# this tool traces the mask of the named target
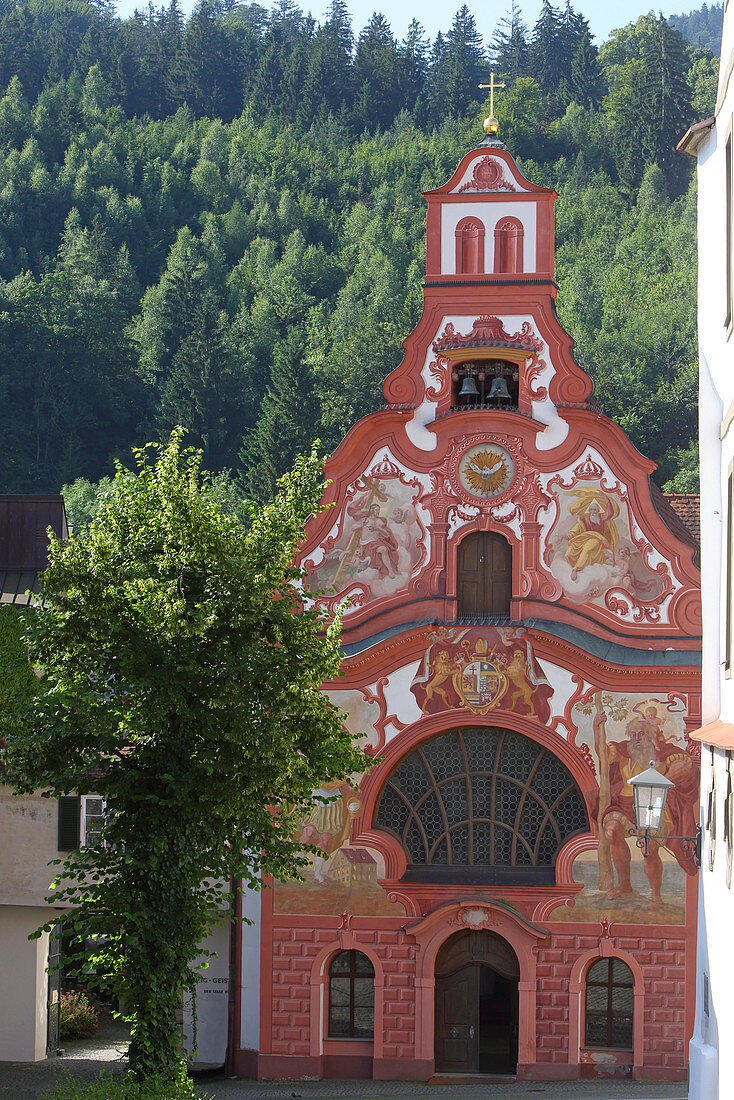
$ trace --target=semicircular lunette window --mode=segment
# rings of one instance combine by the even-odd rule
[[[448,731],[422,744],[402,760],[389,775],[380,795],[373,821],[374,826],[394,834],[401,841],[409,859],[403,881],[426,882],[520,883],[551,884],[555,882],[555,861],[562,846],[570,837],[590,830],[585,801],[569,770],[549,751],[529,738],[502,728],[484,727]]]

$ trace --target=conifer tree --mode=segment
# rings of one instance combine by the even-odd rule
[[[373,129],[376,125],[385,130],[389,127],[395,114],[400,92],[400,77],[398,47],[387,21],[381,13],[375,13],[360,35],[355,54],[354,65],[354,76],[357,99],[355,107],[355,120],[361,128]]]
[[[0,147],[11,145],[20,149],[30,135],[31,129],[31,119],[29,107],[24,95],[21,83],[17,76],[13,76],[6,90],[5,94],[0,100]]]
[[[567,75],[565,65],[565,49],[562,32],[562,21],[559,11],[551,5],[550,0],[543,0],[541,12],[533,30],[530,51],[531,70],[535,81],[547,93],[556,93],[561,81]]]
[[[478,86],[484,74],[485,60],[481,36],[477,29],[475,20],[467,6],[463,5],[456,14],[451,28],[446,36],[446,46],[443,60],[446,101],[444,105],[444,116],[448,115],[457,118],[465,113],[471,103],[480,101]]]
[[[588,34],[584,34],[577,48],[572,61],[570,87],[571,97],[578,103],[588,109],[598,109],[606,92],[606,85],[602,68],[598,59],[598,52],[592,43]]]
[[[331,113],[339,116],[352,101],[353,79],[352,52],[354,42],[350,16],[344,0],[331,0],[325,21],[319,28],[314,38],[298,112],[299,120],[306,126],[320,113]]]
[[[499,73],[514,81],[527,74],[528,58],[528,49],[527,28],[522,18],[521,12],[516,0],[511,0],[511,7],[501,21],[496,31],[490,48],[492,63]]]
[[[277,481],[299,456],[310,451],[315,435],[319,409],[311,372],[304,360],[306,337],[301,326],[289,331],[284,340],[275,346],[270,382],[265,394],[256,426],[246,434],[240,454],[242,469],[242,479],[246,492],[259,501],[267,501],[274,495]]]
[[[400,58],[401,102],[404,108],[411,112],[419,108],[425,94],[428,69],[428,58],[430,47],[422,26],[417,20],[412,19],[405,38],[401,44],[399,54]]]
[[[686,44],[681,34],[673,28],[663,16],[659,14],[645,39],[643,46],[644,76],[641,90],[645,124],[640,135],[642,150],[648,163],[655,163],[661,168],[673,193],[680,194],[689,176],[688,166],[676,151],[676,144],[680,137],[680,120],[692,116],[692,95],[687,79],[689,61]]]

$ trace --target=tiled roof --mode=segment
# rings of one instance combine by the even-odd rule
[[[369,852],[366,849],[360,848],[355,849],[343,848],[339,851],[349,863],[356,864],[375,864],[376,862]]]
[[[666,500],[680,518],[691,535],[700,543],[700,498],[698,494],[664,494]]]
[[[39,588],[38,576],[48,565],[48,539],[47,530],[50,526],[60,538],[68,538],[68,533],[63,498],[59,496],[30,496],[0,495],[0,603],[28,604],[31,599],[25,592],[37,593]]]
[[[690,735],[691,740],[700,741],[708,745],[728,749],[734,748],[734,725],[718,719],[694,731]]]
[[[672,501],[676,499],[685,499],[695,501],[698,508],[698,496],[686,494],[664,494],[651,478],[649,484],[653,505],[666,526],[683,542],[691,546],[698,552],[700,548],[700,540],[685,521],[683,517],[673,505]]]

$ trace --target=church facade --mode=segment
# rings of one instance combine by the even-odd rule
[[[466,155],[447,184],[427,194],[427,255],[423,318],[406,341],[403,363],[384,381],[385,407],[357,423],[328,462],[327,509],[310,523],[303,552],[315,597],[328,609],[345,599],[343,677],[324,687],[376,763],[365,775],[322,792],[298,834],[320,850],[301,881],[276,882],[241,898],[242,914],[252,921],[239,934],[234,961],[236,984],[229,1061],[232,1072],[265,1078],[342,1077],[428,1080],[435,1074],[514,1074],[523,1079],[566,1079],[597,1075],[683,1080],[694,1007],[696,872],[674,838],[645,858],[634,839],[631,778],[654,763],[674,783],[662,831],[670,838],[692,836],[698,816],[699,747],[688,735],[700,725],[700,601],[695,540],[649,477],[654,467],[594,402],[591,381],[572,358],[572,341],[555,316],[553,192],[529,183],[501,142],[491,136]]]

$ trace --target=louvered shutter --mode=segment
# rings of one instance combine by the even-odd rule
[[[80,817],[80,798],[76,796],[61,796],[58,801],[58,850],[63,851],[69,851],[77,849],[79,845]]]

